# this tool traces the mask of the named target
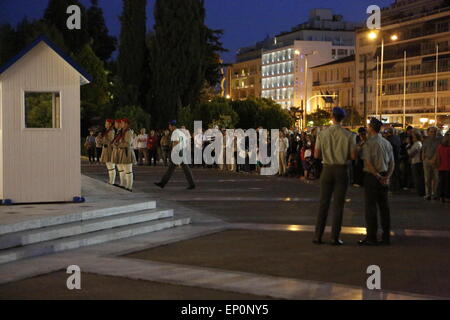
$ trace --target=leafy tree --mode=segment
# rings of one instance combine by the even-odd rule
[[[88,85],[81,87],[81,112],[82,130],[87,130],[92,124],[99,124],[99,122],[103,122],[106,112],[107,105],[110,101],[110,98],[108,88],[107,73],[102,62],[95,54],[89,45],[85,45],[76,58],[79,64],[84,67],[87,72],[93,77],[94,81]]]
[[[12,26],[8,24],[3,24],[5,25],[0,25],[0,65],[4,64],[6,62],[11,58],[13,57],[16,52],[15,39],[15,31],[12,27]]]
[[[224,66],[220,57],[220,53],[227,52],[228,50],[224,48],[222,43],[219,39],[223,36],[224,32],[223,30],[214,30],[207,28],[207,45],[206,64],[205,79],[207,83],[210,87],[214,87],[220,83],[223,76],[221,70]]]
[[[106,61],[110,59],[112,54],[116,48],[117,41],[115,37],[109,35],[109,32],[107,27],[105,21],[102,8],[98,4],[98,0],[91,0],[91,7],[88,9],[86,14],[88,23],[87,26],[89,34],[92,40],[91,44],[92,48],[95,53],[101,60]]]
[[[294,120],[289,112],[281,107],[280,105],[276,103],[272,100],[266,99],[257,99],[262,103],[261,114],[261,123],[257,125],[267,129],[280,129],[284,127],[289,127],[293,124]]]
[[[116,112],[115,116],[117,119],[126,118],[130,120],[130,127],[134,129],[136,132],[142,128],[150,129],[151,120],[150,115],[146,112],[139,106],[126,106],[119,108]]]
[[[236,101],[232,102],[233,108],[238,114],[240,120],[237,127],[245,129],[262,127],[268,129],[279,129],[283,127],[290,127],[294,121],[289,112],[281,108],[282,107],[272,100],[259,98],[251,98],[241,101]]]
[[[221,44],[219,40],[222,30],[210,30],[205,24],[205,9],[203,0],[157,0],[154,9],[155,20],[154,37],[150,43],[151,55],[151,68],[153,76],[151,92],[152,112],[156,118],[159,127],[178,114],[179,109],[183,106],[195,105],[199,102],[202,89],[207,81],[212,85],[218,82],[217,73],[219,69],[220,61],[217,52],[221,50]]]
[[[307,123],[313,122],[313,126],[325,126],[330,124],[331,114],[325,110],[319,109],[319,110],[315,112],[308,115],[307,116]]]
[[[142,106],[145,104],[144,85],[145,76],[148,70],[146,39],[146,0],[123,0],[123,12],[120,18],[122,27],[120,37],[119,54],[117,62],[117,70],[116,89],[117,103],[120,105],[137,105]]]
[[[72,53],[76,54],[83,48],[85,44],[89,43],[90,39],[87,26],[87,19],[85,7],[77,0],[50,0],[44,14],[44,20],[47,25],[55,27],[63,36],[66,46]],[[67,8],[72,5],[76,5],[80,7],[81,11],[81,22],[82,26],[80,30],[69,30],[67,27],[67,21],[68,15],[66,14]]]
[[[229,126],[226,128],[234,128],[239,120],[239,116],[233,109],[228,100],[221,98],[217,98],[209,102],[200,103],[192,107],[181,107],[178,114],[178,118],[180,125],[183,125],[192,130],[193,128],[194,121],[201,121],[204,129],[210,128],[216,125]]]
[[[348,107],[343,107],[346,112],[347,116],[344,120],[343,123],[344,126],[352,126],[364,125],[364,121],[363,116],[362,117],[356,109],[356,108],[350,106]]]
[[[38,36],[45,35],[50,39],[64,51],[68,52],[62,35],[55,27],[47,25],[43,20],[29,20],[25,18],[19,22],[15,29],[8,25],[0,26],[0,60],[4,62],[20,52],[30,43],[35,40]]]
[[[261,122],[261,115],[260,110],[261,112],[262,105],[261,101],[254,99],[249,99],[245,100],[237,100],[232,102],[233,109],[239,116],[239,122],[237,125],[238,128],[246,129],[253,128],[257,128]]]

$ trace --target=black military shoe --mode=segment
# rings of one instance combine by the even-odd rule
[[[358,241],[358,245],[363,246],[375,246],[379,245],[378,241],[368,240],[370,239],[365,238],[363,239]]]
[[[313,239],[312,243],[317,245],[321,245],[325,243],[320,239]]]
[[[154,183],[156,186],[162,189],[164,189],[165,186],[161,183]]]
[[[186,189],[189,190],[193,190],[197,187],[194,185],[190,186]]]
[[[342,240],[338,239],[333,239],[335,240],[332,240],[330,244],[334,246],[340,246],[344,245],[344,242]]]

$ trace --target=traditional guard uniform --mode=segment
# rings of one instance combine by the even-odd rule
[[[126,129],[122,129],[120,138],[117,140],[118,148],[119,148],[118,155],[118,165],[119,170],[123,175],[123,179],[124,184],[121,186],[132,193],[134,179],[133,172],[133,165],[137,163],[135,154],[132,145],[134,135],[134,131],[128,128]],[[129,124],[129,119],[123,119],[122,122]]]
[[[110,128],[105,130],[105,131],[102,135],[102,152],[100,162],[105,164],[107,168],[109,176],[109,184],[114,185],[116,177],[116,166],[111,160],[113,148],[112,146],[115,136],[114,124],[114,120],[108,119],[106,122],[111,124]]]
[[[113,184],[116,186],[121,187],[125,187],[123,167],[122,169],[119,165],[120,155],[119,141],[122,133],[122,129],[119,128],[116,132],[113,142],[112,141],[111,163],[113,163],[118,172],[120,181],[119,184]],[[120,124],[122,120],[118,119],[120,120],[115,120],[116,123],[120,125]]]

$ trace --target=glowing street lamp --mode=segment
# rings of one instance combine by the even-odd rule
[[[421,121],[422,125],[424,125],[429,122],[429,119],[427,118],[420,118],[420,123]]]
[[[391,41],[397,41],[398,39],[398,35],[395,34],[391,36]]]

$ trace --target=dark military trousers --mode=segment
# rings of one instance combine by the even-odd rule
[[[172,176],[177,166],[169,159],[169,166],[166,172],[161,181],[161,184],[164,186],[168,183]],[[195,186],[195,184],[194,179],[190,168],[189,166],[183,163],[181,166],[188,182],[190,187]]]
[[[331,239],[335,240],[339,238],[342,224],[343,212],[347,190],[349,183],[347,165],[324,165],[321,176],[320,185],[321,185],[320,196],[320,204],[315,233],[315,239],[321,240],[325,229],[329,210],[332,198],[333,198],[333,218]]]
[[[389,241],[390,235],[390,209],[388,201],[388,195],[389,187],[381,184],[375,176],[369,173],[365,173],[364,188],[365,186],[365,215],[367,234],[367,239],[375,242],[377,241],[378,219],[377,212],[379,208],[381,226],[383,233],[383,240]]]

